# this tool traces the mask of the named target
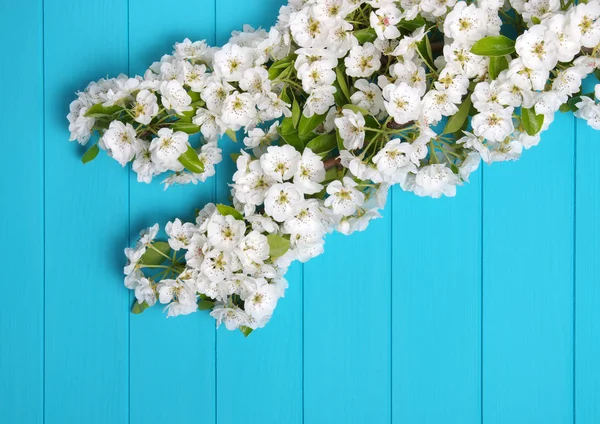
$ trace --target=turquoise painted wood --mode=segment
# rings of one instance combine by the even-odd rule
[[[525,153],[521,161],[484,168],[452,199],[420,199],[394,188],[383,217],[362,234],[329,237],[324,255],[304,265],[295,264],[288,275],[290,287],[269,326],[247,338],[214,328],[214,322],[204,314],[166,320],[158,308],[135,317],[128,313],[132,296],[121,284],[122,250],[143,226],[180,217],[192,217],[194,208],[212,200],[226,201],[233,165],[226,157],[240,146],[225,140],[225,160],[214,177],[205,184],[162,191],[161,184],[139,185],[129,171],[103,156],[87,166],[80,165],[81,148],[68,141],[66,114],[74,93],[93,79],[120,73],[140,73],[184,37],[222,43],[243,24],[268,26],[285,0],[180,0],[175,7],[158,0],[101,0],[93,2],[69,2],[65,0],[4,0],[0,5],[0,94],[4,125],[0,135],[5,171],[0,188],[0,254],[5,260],[3,291],[9,295],[0,309],[0,424],[148,424],[169,422],[330,424],[399,423],[423,424],[458,423],[598,424],[600,417],[600,171],[594,150],[600,147],[600,134],[568,115],[559,116],[539,146]]]

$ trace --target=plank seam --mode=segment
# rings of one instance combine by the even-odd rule
[[[45,62],[46,58],[45,51],[45,0],[41,0],[42,42],[42,130],[43,134],[42,151],[42,223],[42,277],[43,281],[42,286],[43,308],[42,315],[42,326],[43,330],[42,341],[42,351],[43,355],[42,360],[42,422],[45,424],[46,420],[46,72]]]
[[[577,291],[576,265],[577,263],[577,157],[578,125],[574,116],[573,115],[574,129],[574,139],[573,162],[573,260],[573,324],[573,343],[572,348],[573,352],[572,363],[572,375],[573,385],[572,392],[573,424],[576,424],[576,339],[577,299],[576,295]]]
[[[480,247],[481,251],[480,260],[480,420],[481,424],[484,423],[484,362],[484,301],[484,176],[485,172],[482,165],[480,193],[480,212],[481,216],[480,223]]]
[[[132,298],[131,293],[128,293],[127,299],[128,303],[126,308],[127,318],[127,335],[128,341],[127,350],[127,356],[128,360],[127,365],[127,390],[128,398],[127,423],[131,424],[131,315],[129,312],[129,304],[131,304]],[[130,246],[131,244],[131,165],[130,163],[127,168],[127,214],[128,218],[127,231],[127,241]],[[126,35],[127,43],[127,65],[128,75],[131,75],[131,59],[130,26],[130,0],[126,0],[127,31]]]
[[[218,335],[216,326],[215,325],[214,333],[214,420],[215,424],[218,424],[218,353]],[[217,0],[214,0],[213,5],[214,14],[213,29],[213,45],[216,45],[217,39],[218,20],[217,17],[218,11],[217,4]],[[213,177],[213,197],[215,204],[217,199],[217,192],[218,188],[217,183],[219,179],[219,175],[220,167],[216,166],[215,169],[215,174]]]
[[[389,387],[390,393],[389,397],[390,405],[390,424],[393,424],[393,321],[393,291],[394,261],[393,262],[394,254],[393,244],[394,234],[394,190],[390,190],[390,235],[390,280],[389,304],[390,312],[389,343]]]

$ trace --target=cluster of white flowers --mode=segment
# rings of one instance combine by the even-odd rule
[[[128,251],[127,286],[136,290],[137,311],[157,301],[168,304],[169,315],[187,314],[201,308],[212,309],[211,315],[231,328],[253,329],[265,325],[286,285],[283,275],[292,260],[306,261],[322,253],[326,234],[336,231],[346,234],[364,230],[385,205],[388,189],[393,183],[420,196],[455,196],[457,186],[467,182],[482,160],[487,163],[518,159],[524,150],[536,145],[558,111],[572,111],[595,128],[600,129],[599,85],[592,93],[581,93],[582,81],[590,74],[600,75],[600,0],[577,4],[552,0],[470,0],[292,0],[281,9],[278,21],[269,31],[245,27],[220,48],[210,48],[203,42],[176,43],[174,53],[151,66],[142,79],[122,77],[91,84],[70,107],[71,137],[85,144],[93,131],[100,131],[99,145],[122,164],[133,160],[133,168],[144,182],[161,172],[173,171],[166,184],[194,182],[214,173],[214,164],[221,160],[218,138],[243,130],[244,150],[240,151],[231,189],[233,207],[208,205],[194,224],[175,221],[167,226],[169,248],[152,241],[157,229],[147,230],[136,248]],[[164,275],[147,277],[140,269],[165,267]],[[201,134],[202,148],[192,148],[189,135]]]

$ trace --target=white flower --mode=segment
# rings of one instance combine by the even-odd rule
[[[417,90],[409,86],[402,81],[398,86],[391,84],[385,87],[383,91],[383,96],[385,100],[384,104],[387,111],[394,119],[400,125],[419,118],[421,112],[422,104]]]
[[[173,250],[178,251],[182,248],[186,250],[196,230],[195,226],[191,223],[182,223],[180,219],[176,219],[175,221],[167,223],[165,230],[169,238],[168,241],[170,246]]]
[[[138,285],[133,289],[135,289],[134,293],[138,303],[146,302],[147,306],[152,306],[156,304],[157,298],[156,293],[154,289],[151,285],[149,280],[145,278],[141,278]]]
[[[302,192],[306,194],[314,194],[320,192],[323,188],[322,184],[320,184],[325,178],[325,173],[326,175],[324,164],[320,156],[314,153],[308,146],[304,151],[300,160],[295,174],[293,180],[294,185]]]
[[[151,122],[152,118],[157,115],[159,108],[157,103],[157,99],[155,94],[149,91],[144,89],[139,92],[136,97],[136,101],[133,106],[134,120],[142,124],[147,125]]]
[[[128,123],[124,124],[117,120],[110,122],[109,128],[102,137],[102,141],[111,156],[119,162],[123,166],[133,159],[136,151],[136,133],[133,127]]]
[[[207,248],[207,240],[205,236],[198,233],[194,233],[191,238],[187,246],[187,250],[185,256],[186,265],[195,269],[200,269],[204,258],[205,248]]]
[[[224,134],[227,128],[218,115],[206,109],[198,108],[195,115],[192,119],[192,123],[201,127],[201,132],[207,141],[216,141],[218,137]]]
[[[200,94],[202,99],[206,102],[206,106],[208,110],[214,113],[220,113],[221,110],[225,101],[229,95],[235,88],[228,83],[213,78],[208,81],[206,86]]]
[[[261,67],[253,67],[255,68],[250,68],[245,71],[239,83],[241,89],[251,94],[258,94],[267,93],[271,91],[271,83],[268,76],[268,72],[265,68]]]
[[[466,42],[474,42],[486,36],[487,28],[487,13],[473,4],[467,5],[467,2],[459,1],[452,9],[445,19],[444,24],[444,35],[457,41]]]
[[[384,103],[381,89],[376,84],[370,83],[365,79],[360,79],[355,82],[354,87],[358,90],[352,95],[350,99],[353,104],[365,109],[374,116],[378,115],[384,108]]]
[[[201,272],[213,282],[220,282],[231,278],[232,274],[232,267],[233,263],[232,256],[228,251],[221,251],[217,249],[214,249],[207,252],[201,266]]]
[[[235,330],[241,326],[248,326],[250,322],[248,315],[241,309],[236,306],[234,307],[229,307],[222,304],[217,304],[209,314],[215,319],[217,324],[217,329],[223,322],[227,329],[231,331]]]
[[[518,37],[515,44],[515,48],[525,66],[533,70],[550,70],[558,63],[558,54],[557,47],[559,44],[558,39],[556,34],[543,25],[535,25]]]
[[[399,23],[402,15],[399,9],[392,4],[388,4],[371,13],[370,18],[370,26],[375,29],[378,38],[383,39],[396,39],[401,35],[399,30],[396,25]]]
[[[328,23],[313,16],[309,9],[304,9],[291,16],[290,29],[294,40],[300,47],[325,47],[328,41],[328,37],[330,30]]]
[[[336,79],[336,74],[328,62],[324,61],[315,61],[311,63],[305,63],[298,68],[297,75],[301,79],[303,88],[307,93],[311,93],[316,88],[322,86],[330,86]]]
[[[245,221],[237,220],[231,215],[224,216],[216,213],[208,222],[207,230],[208,242],[215,248],[222,250],[230,250],[237,246],[240,241],[243,237],[245,232]]]
[[[132,165],[133,171],[137,173],[137,181],[140,182],[150,183],[154,175],[158,174],[158,171],[151,158],[151,153],[149,149],[150,143],[139,138],[136,143],[136,149],[135,158]]]
[[[345,59],[346,72],[348,76],[357,77],[370,77],[375,71],[379,69],[381,65],[380,58],[381,54],[372,43],[367,42],[363,45],[354,46],[350,51],[348,55]]]
[[[267,237],[254,230],[244,237],[239,246],[241,252],[242,262],[246,262],[244,264],[256,263],[261,264],[269,258],[270,249]]]
[[[284,224],[285,233],[286,232],[294,236],[298,234],[303,235],[317,233],[315,234],[323,235],[326,230],[322,220],[323,220],[320,203],[315,199],[311,199],[306,202],[305,206],[301,208],[297,214],[287,219]]]
[[[193,110],[190,106],[192,99],[179,81],[175,80],[168,81],[163,81],[160,86],[160,91],[162,98],[162,103],[165,108],[174,110],[176,113],[181,114],[186,111]]]
[[[268,131],[265,132],[265,130],[261,128],[255,128],[249,131],[243,141],[245,146],[251,148],[255,148],[260,145],[264,145],[269,146],[274,141],[279,140],[279,135],[277,131],[278,126],[278,122],[274,122],[271,126]]]
[[[475,115],[472,118],[472,123],[473,131],[476,136],[480,136],[486,139],[494,141],[502,141],[515,130],[512,120],[513,107],[503,108],[498,106]]]
[[[223,106],[221,118],[224,124],[225,124],[234,131],[236,131],[251,124],[257,116],[256,104],[251,94],[234,92],[226,98]]]
[[[291,117],[292,113],[290,108],[291,104],[285,102],[279,97],[274,93],[270,93],[267,95],[263,96],[258,100],[257,105],[260,111],[259,115],[260,121],[268,121],[279,118],[282,116]]]
[[[361,113],[355,112],[349,109],[344,109],[342,112],[343,116],[335,119],[335,124],[339,131],[340,137],[342,138],[344,147],[349,150],[354,150],[362,148],[365,140],[365,118]]]
[[[568,13],[570,25],[580,33],[581,37],[581,43],[583,47],[592,48],[596,47],[600,41],[600,3],[597,1],[590,1],[588,4],[581,3],[576,6],[571,8]]]
[[[415,185],[414,192],[419,196],[427,196],[435,198],[439,198],[443,195],[450,197],[456,196],[456,185],[460,183],[459,179],[449,168],[442,164],[434,164],[422,168],[418,172],[415,179]]]
[[[384,176],[384,181],[391,183],[399,183],[404,181],[409,172],[417,173],[417,168],[411,160],[411,155],[413,148],[410,143],[403,142],[399,139],[395,139],[390,141],[373,157],[373,161],[377,166],[378,171]]]
[[[150,149],[152,161],[162,170],[170,170],[179,171],[183,170],[183,166],[178,160],[181,155],[186,152],[189,146],[188,137],[186,133],[180,131],[174,132],[172,129],[164,128],[158,131],[158,138],[154,138],[150,145]]]
[[[314,89],[307,100],[303,111],[303,115],[309,118],[316,114],[321,115],[325,114],[331,106],[335,104],[334,93],[336,92],[336,88],[332,86],[322,86]]]
[[[215,53],[213,62],[214,64],[215,73],[227,81],[239,81],[242,77],[244,72],[253,66],[253,59],[252,50],[247,47],[243,47],[236,44],[228,43]]]
[[[244,303],[244,310],[256,320],[260,322],[266,318],[267,320],[271,316],[277,304],[279,298],[277,288],[270,284],[264,284],[248,297]]]
[[[581,35],[575,26],[571,24],[565,15],[561,14],[556,14],[544,21],[544,25],[551,31],[555,33],[557,36],[559,44],[557,50],[557,57],[560,62],[570,62],[581,49]]]
[[[290,183],[285,183],[281,184],[276,184],[272,186],[267,190],[265,200],[264,199],[265,212],[277,222],[282,222],[294,215],[301,209],[304,199],[294,184]]]
[[[271,146],[267,148],[267,152],[260,157],[260,161],[261,167],[265,174],[277,181],[282,182],[291,179],[296,174],[301,157],[300,153],[293,147],[289,145],[285,145],[281,146]]]
[[[157,290],[159,295],[159,301],[163,304],[167,304],[175,300],[182,305],[195,305],[196,301],[195,291],[185,283],[179,280],[166,279],[161,281],[157,286]]]
[[[357,208],[364,203],[364,194],[355,188],[357,185],[350,177],[344,177],[343,182],[336,180],[330,183],[327,187],[327,192],[329,196],[325,201],[325,206],[331,207],[334,213],[338,215],[347,216],[354,214]]]
[[[186,38],[183,42],[179,43],[180,42],[175,43],[174,48],[174,56],[178,59],[202,59],[203,55],[207,53],[208,47],[205,41],[200,41],[192,42],[190,39]]]

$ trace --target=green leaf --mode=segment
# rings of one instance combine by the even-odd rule
[[[600,69],[597,69],[593,72],[595,77],[599,80],[600,80]]]
[[[409,21],[403,20],[398,24],[399,27],[408,31],[412,32],[422,27],[427,25],[427,23],[424,18],[423,18],[419,16],[415,19]]]
[[[181,122],[186,123],[192,123],[192,119],[194,118],[196,113],[193,109],[189,111],[185,111],[180,114],[178,114],[178,119],[177,123]]]
[[[531,19],[534,24],[539,25],[541,23],[540,19],[534,16]]]
[[[209,310],[213,309],[215,303],[214,301],[206,300],[199,300],[197,304],[199,309],[204,311],[205,310]]]
[[[544,114],[536,115],[534,108],[522,108],[521,111],[522,122],[526,132],[531,136],[533,136],[539,133],[543,125],[544,121]]]
[[[200,127],[192,123],[191,123],[180,121],[174,123],[172,127],[173,131],[181,131],[187,134],[191,135],[200,132]]]
[[[421,41],[417,43],[417,50],[420,54],[423,59],[431,70],[435,70],[436,69],[435,65],[433,61],[432,52],[430,42],[426,33]]]
[[[245,326],[241,326],[240,325],[239,330],[245,337],[248,337],[253,331],[254,330],[249,327]]]
[[[338,149],[340,152],[346,149],[343,144],[343,140],[339,132],[339,129],[336,128],[336,140],[338,148]]]
[[[491,79],[496,79],[500,73],[504,70],[508,69],[508,62],[505,56],[496,56],[490,58],[488,70],[489,75]]]
[[[360,30],[354,31],[354,35],[358,40],[359,44],[363,44],[367,42],[373,42],[377,37],[377,35],[374,29],[369,27],[369,28],[362,29]]]
[[[100,118],[113,115],[123,110],[122,106],[115,105],[107,107],[103,106],[100,102],[100,104],[96,104],[89,108],[85,115],[86,117],[93,118]]]
[[[365,117],[370,115],[370,113],[365,109],[356,105],[350,104],[346,104],[348,105],[344,105],[342,109],[346,109],[351,110],[357,113],[360,113],[365,116]]]
[[[230,129],[228,129],[227,131],[226,129],[225,135],[227,135],[232,141],[237,142],[237,136],[236,132]]]
[[[503,56],[511,54],[515,52],[515,41],[512,40],[502,35],[496,36],[488,36],[476,42],[471,49],[472,53],[477,55],[494,57],[495,56]]]
[[[457,131],[462,128],[463,124],[466,122],[471,105],[472,104],[470,94],[460,105],[457,112],[452,116],[448,120],[443,130],[443,134],[448,134],[453,133]]]
[[[95,144],[89,148],[82,157],[81,161],[84,165],[85,164],[91,161],[96,158],[100,150],[97,144]]]
[[[320,135],[310,141],[305,147],[311,149],[313,153],[320,154],[325,154],[329,152],[335,148],[337,144],[336,135],[333,131],[332,133]]]
[[[292,115],[291,119],[292,119],[293,128],[295,129],[297,128],[302,115],[301,109],[296,99],[294,99],[292,106]]]
[[[294,147],[297,151],[302,152],[303,152],[304,148],[304,143],[299,137],[296,131],[291,132],[287,133],[284,134],[281,129],[282,128],[278,128],[278,132],[282,139],[288,144]]]
[[[161,241],[157,241],[151,244],[155,249],[149,246],[143,256],[141,257],[140,262],[143,265],[159,265],[163,263],[169,256],[171,252],[171,246],[166,242]],[[155,251],[156,248],[159,252]]]
[[[273,260],[285,254],[288,250],[290,246],[290,241],[282,236],[275,234],[268,234],[267,237],[270,249],[270,256]]]
[[[148,308],[149,306],[146,301],[144,301],[140,304],[137,300],[133,305],[131,309],[131,312],[134,314],[140,314],[145,311],[144,310]]]
[[[336,68],[336,72],[337,82],[342,92],[348,101],[350,101],[350,92],[346,81],[346,77],[344,72],[340,68],[341,65]]]
[[[239,220],[244,221],[244,219],[240,212],[238,211],[234,208],[233,207],[221,204],[218,204],[216,207],[220,214],[224,216],[228,216],[229,215],[233,216],[236,220]]]
[[[238,158],[242,155],[239,153],[232,153],[231,152],[230,157],[234,163],[236,163]]]
[[[302,137],[313,131],[315,129],[322,123],[323,123],[327,114],[319,115],[314,114],[311,118],[307,118],[306,116],[302,115],[299,122],[298,127],[298,136]]]
[[[183,154],[178,159],[181,164],[189,171],[196,174],[204,173],[204,164],[200,160],[196,151],[190,146],[188,146],[188,150]]]

